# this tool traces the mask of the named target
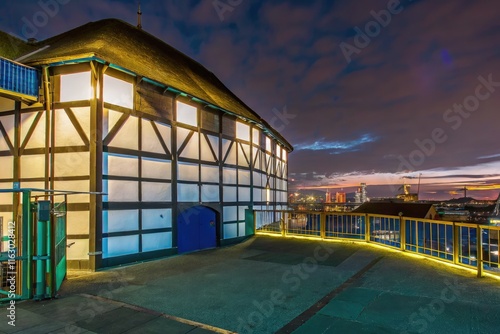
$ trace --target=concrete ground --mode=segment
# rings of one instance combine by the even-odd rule
[[[6,305],[1,305],[0,333],[6,333],[219,333],[416,333],[497,333],[500,328],[500,280],[488,277],[479,279],[472,272],[454,268],[423,258],[410,257],[401,253],[359,244],[258,236],[238,245],[111,269],[95,273],[70,272],[58,299],[38,302],[29,301],[16,303],[16,328],[8,325]]]

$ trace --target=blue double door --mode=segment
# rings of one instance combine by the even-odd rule
[[[216,247],[216,212],[208,207],[201,206],[197,206],[186,210],[179,214],[177,221],[177,239],[178,253],[184,253]]]

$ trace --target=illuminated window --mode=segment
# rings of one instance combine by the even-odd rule
[[[237,138],[242,140],[249,141],[250,141],[250,126],[246,124],[241,122],[237,122],[236,125],[236,134]]]
[[[272,150],[272,146],[271,139],[268,137],[266,137],[266,151],[271,152]]]
[[[112,104],[132,109],[133,107],[133,90],[134,92],[133,84],[110,76],[108,75],[104,75],[103,90],[103,95],[104,101]]]
[[[177,122],[180,122],[188,125],[197,126],[197,109],[194,107],[181,102],[177,101]]]
[[[90,100],[92,96],[91,81],[91,76],[90,72],[84,72],[71,74],[61,75],[60,80],[60,101],[63,102],[75,101],[86,100]]]
[[[258,145],[260,142],[260,133],[258,129],[255,128],[251,131],[253,132],[252,139],[253,144],[254,144]]]

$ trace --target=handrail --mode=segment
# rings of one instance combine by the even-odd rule
[[[311,238],[324,240],[333,239],[377,244],[385,247],[436,259],[443,262],[454,264],[477,271],[477,277],[483,277],[485,272],[498,275],[500,271],[499,246],[500,226],[482,225],[475,224],[409,217],[403,216],[394,216],[374,214],[321,211],[267,210],[254,210],[255,234],[272,234],[286,236],[303,236]]]

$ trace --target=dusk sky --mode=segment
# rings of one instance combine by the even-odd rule
[[[497,199],[500,185],[500,5],[494,0],[469,1],[389,0],[277,1],[242,0],[141,0],[143,30],[156,36],[199,62],[218,76],[223,83],[282,134],[296,148],[289,158],[289,175],[291,189],[323,189],[353,191],[360,182],[368,183],[368,196],[394,196],[406,176],[416,192],[417,177],[421,174],[420,197],[424,199],[463,197],[462,187],[469,187],[467,195],[480,199]],[[89,22],[105,18],[117,18],[136,25],[137,1],[67,0],[3,1],[0,29],[24,38],[32,37],[42,40]]]

